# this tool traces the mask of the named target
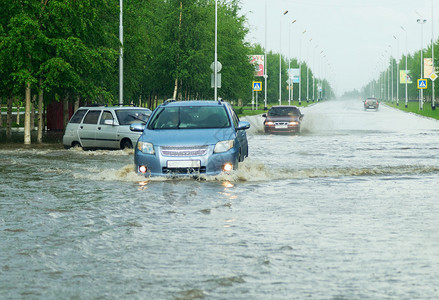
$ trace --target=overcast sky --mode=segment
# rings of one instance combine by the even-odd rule
[[[412,54],[421,48],[421,41],[426,48],[431,42],[432,34],[432,0],[241,0],[242,12],[247,17],[250,30],[248,41],[252,43],[258,43],[270,50],[277,53],[281,50],[283,55],[300,58],[309,64],[318,77],[326,75],[333,87],[339,95],[346,91],[354,89],[360,89],[373,78],[377,78],[379,73],[385,68],[382,55],[386,55],[388,63],[390,55],[397,58],[406,53],[406,36],[401,26],[405,28],[407,33],[407,51]],[[439,31],[439,1],[434,0],[434,36],[436,41]],[[422,17],[428,21],[423,25],[419,25],[416,20]],[[280,43],[280,29],[282,25],[282,41]],[[288,9],[287,15],[282,14]],[[421,40],[421,31],[424,32]]]

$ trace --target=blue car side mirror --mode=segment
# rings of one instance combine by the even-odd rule
[[[145,125],[140,123],[134,123],[130,125],[130,130],[134,132],[143,132],[145,127]]]
[[[250,128],[250,123],[246,121],[240,121],[238,124],[237,130],[245,130]]]

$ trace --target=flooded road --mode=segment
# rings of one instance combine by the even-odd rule
[[[263,135],[261,116],[246,118],[253,124],[249,136],[249,157],[235,173],[196,180],[144,179],[133,172],[133,151],[100,151],[64,150],[60,144],[27,147],[0,143],[0,298],[11,299],[366,299],[431,299],[439,297],[439,122],[384,107],[377,111],[364,111],[362,101],[331,101],[301,109],[305,115],[301,136]]]

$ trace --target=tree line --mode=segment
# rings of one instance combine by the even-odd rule
[[[399,98],[399,101],[404,101],[406,96],[404,76],[401,76],[400,71],[408,70],[407,75],[408,73],[410,83],[407,84],[407,92],[409,100],[418,100],[419,89],[417,87],[417,80],[421,78],[425,78],[421,73],[421,50],[423,59],[432,57],[432,47],[434,47],[435,58],[434,59],[433,66],[438,66],[439,61],[438,57],[439,53],[439,40],[428,46],[427,48],[417,51],[412,54],[403,55],[399,60],[393,57],[390,57],[384,70],[378,74],[378,78],[371,81],[363,87],[361,94],[364,97],[369,97],[374,96],[383,100],[395,102],[398,94]],[[423,101],[431,102],[432,98],[432,89],[431,80],[427,78],[428,80],[428,88],[423,91],[425,100]],[[439,94],[439,85],[436,80],[435,89],[435,99]],[[406,58],[407,60],[407,69],[406,66]],[[437,71],[435,73],[439,75]]]
[[[7,107],[7,129],[11,126],[12,105],[25,107],[24,136],[25,145],[31,143],[30,132],[33,111],[37,111],[38,134],[37,140],[41,143],[45,108],[50,102],[62,102],[64,107],[64,124],[68,121],[68,107],[86,104],[117,104],[119,96],[119,50],[123,48],[123,103],[154,108],[160,100],[171,98],[178,99],[213,99],[210,66],[214,59],[214,48],[215,0],[137,0],[123,1],[123,43],[119,41],[120,6],[118,0],[8,0],[0,3],[0,105]],[[219,96],[230,101],[241,99],[245,105],[251,98],[251,82],[255,79],[253,66],[249,64],[248,56],[264,50],[245,41],[248,30],[245,17],[240,13],[240,0],[218,1],[218,60],[224,65],[221,72],[222,80]],[[270,86],[275,86],[276,70],[269,71]],[[276,102],[277,91],[270,91],[269,102]]]

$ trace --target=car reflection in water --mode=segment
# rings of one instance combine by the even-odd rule
[[[304,115],[300,111],[296,106],[284,106],[280,105],[271,107],[267,113],[261,116],[265,117],[264,124],[264,129],[265,133],[278,134],[298,134],[300,131],[300,126]]]

